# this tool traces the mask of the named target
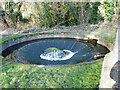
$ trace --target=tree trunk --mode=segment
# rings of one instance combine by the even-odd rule
[[[5,27],[9,28],[9,26],[5,18],[1,16],[0,17],[0,21]]]
[[[0,9],[0,21],[4,26],[8,28],[9,26],[7,20],[5,18],[5,12],[1,6]]]
[[[85,24],[86,22],[85,18],[86,20],[85,16],[85,12],[84,5],[88,2],[81,2],[77,3],[78,7],[77,12],[78,10],[78,17],[80,24]]]

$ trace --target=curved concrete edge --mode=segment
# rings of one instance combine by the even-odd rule
[[[7,48],[13,45],[27,41],[40,39],[49,38],[55,38],[53,37],[58,38],[69,38],[82,39],[86,40],[91,39],[96,39],[98,44],[100,44],[106,47],[111,51],[111,48],[109,47],[110,45],[111,44],[107,41],[101,38],[91,37],[86,35],[82,35],[70,34],[44,34],[42,35],[34,35],[22,36],[14,39],[10,39],[4,43],[2,44],[2,48],[0,49],[0,53]]]
[[[93,64],[98,62],[103,61],[103,58],[99,59],[94,61],[81,63],[76,64],[62,65],[42,65],[28,64],[23,64],[15,62],[10,61],[6,63],[5,64],[9,64],[9,63],[17,65],[20,65],[34,67],[68,67],[77,66],[88,65]],[[3,64],[3,65],[4,65],[4,64]]]
[[[110,77],[110,73],[112,68],[118,60],[118,41],[119,43],[118,38],[118,32],[117,32],[115,44],[113,51],[112,51],[106,55],[103,62],[101,76],[99,88],[112,88],[113,86],[116,82],[117,81],[115,81]]]

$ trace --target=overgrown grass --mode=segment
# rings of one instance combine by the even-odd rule
[[[100,78],[102,62],[97,62],[97,63],[89,65],[80,66],[64,67],[34,67],[22,65],[8,64],[4,64],[2,68],[2,74],[0,80],[2,84],[2,88],[98,88]]]
[[[114,42],[116,38],[116,34],[106,34],[108,35],[104,34],[99,35],[100,37],[105,39],[106,40],[111,43],[116,43]]]
[[[96,37],[100,38],[104,38],[103,39],[108,41],[108,42],[112,44],[115,43],[116,35],[117,30],[117,26],[116,25],[112,26],[108,25],[110,26],[108,28],[106,24],[105,26],[107,27],[101,27],[95,31],[90,34],[92,35],[93,33]]]

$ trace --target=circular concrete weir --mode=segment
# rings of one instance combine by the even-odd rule
[[[39,35],[25,36],[13,39],[8,40],[7,42],[3,43],[2,56],[7,58],[14,62],[25,64],[29,64],[29,65],[33,64],[38,65],[46,65],[44,66],[53,65],[57,65],[55,66],[64,65],[76,65],[82,63],[86,63],[93,62],[97,61],[97,58],[104,57],[105,54],[109,52],[109,50],[105,47],[101,45],[96,43],[98,41],[96,40],[86,39],[85,40],[83,36],[79,36],[67,34],[65,35],[59,34],[61,35],[43,34],[45,35]],[[58,59],[54,60],[49,60],[41,58],[40,55],[48,48],[58,48],[62,50],[69,50],[74,53],[75,53],[73,56],[67,59],[63,60]]]

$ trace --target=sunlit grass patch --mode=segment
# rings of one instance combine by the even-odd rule
[[[1,81],[3,89],[4,88],[13,88],[17,87],[24,88],[97,88],[99,84],[100,76],[101,72],[102,62],[96,62],[98,63],[87,65],[81,66],[63,67],[34,67],[22,65],[8,64],[4,64],[2,68],[2,73],[4,74],[0,77],[2,77],[0,81]]]

